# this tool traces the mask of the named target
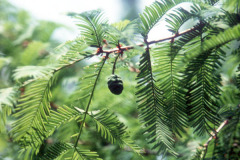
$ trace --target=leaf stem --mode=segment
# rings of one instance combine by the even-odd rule
[[[112,74],[114,74],[116,68],[116,64],[117,60],[119,57],[121,53],[118,53],[117,57],[115,59],[112,71]]]
[[[75,60],[70,63],[69,64],[60,66],[52,70],[50,74],[51,74],[52,77],[55,73],[56,73],[61,70],[69,67],[76,63],[86,59],[89,58],[94,57],[94,55],[90,55],[88,56],[83,57],[85,58],[80,58]],[[21,87],[25,86],[35,81],[37,80],[35,79],[31,79],[26,81],[21,85],[19,86]]]
[[[74,152],[75,152],[77,145],[81,135],[84,123],[85,123],[86,117],[87,114],[91,103],[91,99],[92,100],[96,85],[98,80],[100,76],[100,74],[105,63],[107,58],[108,58],[108,54],[107,54],[103,61],[103,62],[98,72],[93,88],[88,102],[84,115],[84,117],[80,126],[79,133],[76,141],[74,147]]]

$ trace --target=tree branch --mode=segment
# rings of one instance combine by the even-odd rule
[[[216,131],[213,133],[210,134],[212,135],[204,145],[205,149],[204,148],[204,153],[202,158],[204,159],[206,155],[209,144],[210,143],[212,139],[216,139],[217,135],[224,126],[228,124],[228,120],[224,120],[226,121],[223,121]]]
[[[119,48],[113,48],[115,49],[107,50],[106,50],[99,52],[99,50],[98,50],[94,53],[92,55],[86,56],[88,57],[78,59],[68,64],[57,68],[53,70],[52,74],[54,74],[60,70],[68,67],[86,58],[90,58],[94,56],[94,55],[98,55],[104,53],[111,54],[109,53],[114,53],[119,51]],[[181,36],[191,32],[192,31],[196,30],[200,27],[198,26],[196,27],[194,27],[190,29],[188,29],[178,34],[176,34],[172,36],[165,38],[164,38],[157,40],[149,41],[148,43],[149,45],[157,43],[164,41],[171,40],[173,39]],[[146,44],[144,43],[140,43],[133,46],[129,46],[121,47],[121,50],[122,52],[127,50],[134,49],[136,45],[137,46],[142,47]],[[32,82],[36,80],[37,79],[33,79],[29,80],[22,84],[21,87],[25,86]]]
[[[149,45],[157,43],[164,41],[171,40],[178,37],[186,34],[193,31],[198,29],[199,27],[199,26],[197,27],[193,27],[195,28],[188,29],[178,34],[176,34],[172,36],[165,38],[164,38],[157,40],[149,41],[148,43]],[[109,53],[107,54],[113,53],[119,51],[119,48],[113,48],[115,49],[107,50],[103,51],[103,53]],[[124,46],[126,47],[121,47],[121,50],[124,51],[136,48],[133,46]],[[144,43],[139,43],[141,44],[137,44],[134,46],[138,46],[142,47],[146,44]],[[97,54],[96,52],[95,54]]]

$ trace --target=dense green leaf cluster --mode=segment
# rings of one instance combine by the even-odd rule
[[[32,32],[37,38],[27,46],[21,55],[18,63],[23,66],[15,68],[13,73],[14,87],[10,87],[0,90],[0,102],[1,116],[0,127],[5,126],[7,116],[13,118],[13,122],[7,132],[14,142],[18,144],[20,152],[19,157],[23,159],[101,159],[101,153],[89,151],[97,148],[96,143],[90,149],[84,140],[91,139],[89,136],[92,132],[102,138],[105,143],[117,145],[122,149],[128,151],[133,151],[138,159],[152,153],[160,157],[166,156],[170,159],[182,159],[186,158],[178,147],[182,137],[186,137],[192,132],[198,136],[210,137],[196,152],[192,159],[238,159],[240,145],[239,141],[240,111],[239,102],[240,84],[240,68],[239,64],[240,42],[240,10],[229,11],[223,10],[225,5],[216,0],[159,0],[146,7],[137,20],[109,24],[100,10],[89,11],[79,14],[73,14],[78,21],[80,35],[74,40],[69,41],[59,46],[46,58],[42,50],[48,46],[49,34],[54,30],[54,26],[43,35],[38,35],[37,29]],[[111,111],[109,103],[114,104],[114,98],[109,92],[104,92],[107,87],[107,78],[114,74],[115,70],[125,73],[128,66],[128,71],[137,72],[136,81],[132,80],[135,86],[135,95],[133,99],[126,86],[121,96],[125,96],[122,100],[126,102],[130,99],[136,102],[139,115],[139,119],[142,124],[143,132],[151,149],[141,149],[131,138],[128,125],[123,123],[120,113]],[[148,40],[149,34],[156,25],[162,21],[166,22],[169,30],[173,35],[169,38],[152,41]],[[77,74],[78,78],[68,79],[67,86],[68,94],[63,95],[56,89],[63,81],[64,77],[71,77],[72,73]],[[226,65],[234,61],[231,74],[226,75]],[[62,96],[61,105],[55,105],[57,93]],[[6,47],[0,50],[3,54],[10,48]],[[124,103],[119,103],[118,108],[123,108]],[[8,59],[0,55],[5,63]],[[103,100],[104,104],[99,103],[98,99]],[[140,40],[134,37],[142,36]],[[54,137],[54,143],[49,141]],[[53,58],[55,63],[50,63]],[[192,21],[191,25],[185,25]],[[126,96],[124,91],[130,94]],[[223,121],[228,123],[221,125]],[[92,126],[96,126],[93,132]],[[189,142],[185,140],[183,145]],[[122,81],[127,79],[123,76]],[[22,40],[17,39],[16,43]],[[187,7],[183,8],[184,3]]]

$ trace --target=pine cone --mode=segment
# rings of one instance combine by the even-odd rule
[[[123,87],[123,82],[119,76],[115,75],[111,75],[108,79],[108,87],[110,91],[114,94],[118,95],[122,93]]]

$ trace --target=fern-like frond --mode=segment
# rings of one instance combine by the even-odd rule
[[[79,37],[73,40],[69,41],[68,41],[57,46],[49,56],[47,60],[47,62],[51,63],[50,67],[53,66],[55,71],[56,72],[72,65],[80,61],[94,56],[94,54],[92,54],[92,49],[91,52],[88,51],[88,47],[90,47],[84,42],[82,37]]]
[[[112,113],[108,113],[110,112],[106,109],[104,110],[102,110],[98,113],[94,115],[92,115],[92,117],[96,124],[96,128],[102,137],[108,141],[113,144],[117,144],[121,147],[123,147],[123,142],[121,139],[125,133],[126,131],[126,126],[118,120],[116,116]]]
[[[86,58],[93,56],[84,52],[80,54],[81,50],[78,51],[80,52],[70,51],[67,53],[62,55],[58,60],[57,64],[53,67],[47,68],[49,69],[49,73],[44,72],[48,75],[43,75],[43,77],[26,81],[23,85],[25,89],[19,100],[18,105],[16,111],[17,111],[14,115],[17,119],[13,124],[13,128],[11,131],[14,141],[18,141],[21,146],[26,148],[31,151],[31,154],[35,154],[39,152],[40,147],[44,140],[49,136],[63,123],[68,122],[74,119],[79,119],[79,117],[71,108],[67,107],[62,107],[58,112],[50,111],[50,103],[49,101],[51,96],[50,89],[58,71],[59,71]],[[28,150],[26,153],[30,153]],[[63,110],[63,112],[60,111]]]
[[[221,83],[220,85],[221,78],[216,72],[221,65],[222,59],[223,61],[223,56],[221,51],[216,51],[212,53],[199,56],[194,60],[190,62],[190,63],[186,70],[187,80],[185,81],[189,90],[187,94],[187,102],[189,106],[188,111],[190,118],[191,127],[195,127],[195,132],[201,135],[204,133],[214,129],[214,126],[218,125],[219,119],[217,112],[218,107],[219,109],[219,104],[216,102],[219,98],[220,93],[220,89]]]
[[[18,68],[14,70],[14,74],[13,75],[14,80],[19,81],[17,80],[28,78],[36,79],[41,78],[46,78],[50,76],[48,75],[51,75],[52,70],[56,68],[52,66],[22,66],[18,67]]]
[[[55,78],[57,72],[68,66],[80,61],[89,56],[88,55],[76,53],[77,52],[70,52],[65,54],[58,60],[58,64],[54,67],[38,67],[39,71],[44,73],[36,75],[38,74],[32,73],[38,77],[42,77],[39,79],[27,81],[24,83],[25,91],[21,96],[18,102],[17,111],[14,115],[18,120],[13,124],[13,128],[11,132],[13,134],[14,140],[18,141],[22,141],[29,142],[29,139],[35,139],[32,137],[38,137],[38,135],[34,135],[33,132],[38,131],[42,134],[46,130],[44,122],[45,119],[47,122],[47,117],[50,113],[49,109],[50,107],[49,100],[51,96],[50,88]],[[28,144],[23,144],[26,145]]]
[[[69,113],[67,112],[61,114],[57,112],[53,113],[49,118],[50,111],[50,102],[49,102],[51,95],[50,88],[56,76],[56,72],[79,61],[83,60],[85,55],[81,55],[74,52],[72,52],[63,55],[59,60],[59,64],[48,73],[48,78],[47,75],[40,79],[27,81],[24,84],[25,89],[24,93],[20,97],[16,111],[18,111],[13,115],[18,119],[13,124],[13,129],[10,131],[13,136],[14,140],[19,142],[23,146],[31,146],[33,150],[32,154],[34,154],[33,152],[38,152],[43,140],[53,133],[54,129],[60,125],[64,120],[69,121],[71,117],[75,113],[71,113],[71,115],[63,115]],[[66,106],[64,111],[67,111]],[[50,121],[48,124],[48,117]],[[50,120],[53,118],[55,120]]]
[[[70,66],[78,62],[83,60],[87,60],[95,55],[91,53],[93,52],[92,51],[90,52],[87,50],[88,46],[85,42],[84,43],[83,37],[79,37],[72,41],[68,42],[65,43],[59,46],[58,47],[55,52],[59,53],[58,52],[58,50],[65,50],[64,54],[61,53],[61,55],[58,59],[57,64],[57,68],[54,69],[56,70],[60,70]]]
[[[51,110],[51,113],[49,117],[47,122],[46,123],[46,129],[45,138],[46,138],[52,135],[54,131],[60,127],[62,125],[73,120],[78,121],[80,121],[82,115],[80,114],[79,113],[75,108],[63,105],[63,106],[57,108],[57,111]]]
[[[92,52],[88,52],[89,45],[85,43],[84,38],[85,37],[81,37],[81,36],[77,38],[71,43],[71,44],[69,48],[68,54],[70,54],[71,52],[72,56],[76,56],[78,54],[80,56],[91,57],[89,56],[93,53]],[[77,57],[70,57],[67,59],[74,59]],[[66,60],[63,56],[61,60],[65,59]]]
[[[195,14],[199,12],[199,10],[192,10],[192,12],[191,13],[186,10],[182,8],[178,8],[174,10],[173,11],[173,12],[167,15],[166,22],[168,23],[167,27],[169,28],[168,30],[174,34],[177,34],[178,33],[181,26],[190,19],[195,17],[194,14],[195,12]]]
[[[227,84],[229,85],[225,85],[221,87],[222,92],[219,98],[218,103],[219,103],[221,107],[219,111],[217,112],[221,115],[224,111],[225,112],[230,109],[238,105],[239,103],[239,96],[240,92],[239,88],[235,85],[231,84]],[[238,84],[238,79],[237,82]]]
[[[229,26],[232,27],[239,24],[240,22],[240,15],[237,13],[229,13],[228,11],[224,11],[224,13],[223,17],[227,18],[225,19],[227,20],[221,23],[225,23]]]
[[[131,22],[129,20],[125,20],[123,21],[119,21],[121,22],[110,24],[112,25],[108,27],[107,36],[108,43],[111,44],[115,45],[114,47],[119,45],[120,41],[122,43],[125,43],[127,40],[128,37],[129,39],[132,33],[133,36],[134,32],[134,28],[136,28],[136,24],[133,22],[135,21]]]
[[[17,111],[14,115],[18,120],[13,124],[13,128],[11,132],[13,134],[14,140],[19,141],[29,141],[34,137],[39,137],[32,132],[38,131],[42,134],[46,130],[44,122],[49,114],[50,113],[49,109],[50,107],[49,102],[50,96],[51,98],[50,88],[53,82],[57,72],[68,66],[80,61],[89,56],[84,54],[80,54],[75,52],[70,52],[65,54],[58,60],[58,64],[54,67],[36,67],[39,69],[38,74],[34,73],[32,67],[24,67],[24,69],[29,69],[33,72],[29,75],[40,77],[41,78],[31,80],[24,83],[25,91],[21,96],[18,103]],[[26,145],[28,144],[23,144]]]
[[[85,107],[88,103],[89,98],[91,95],[96,79],[103,63],[103,61],[99,61],[101,62],[97,62],[85,67],[84,66],[84,70],[85,74],[79,78],[79,82],[76,89],[72,95],[71,96],[71,100],[76,102],[76,104],[80,105]]]
[[[44,122],[47,118],[47,117],[50,113],[50,107],[49,100],[51,97],[50,88],[52,84],[54,79],[51,76],[50,78],[42,79],[35,81],[31,82],[26,88],[24,92],[21,96],[18,102],[18,104],[16,110],[17,111],[14,115],[14,117],[18,120],[13,123],[13,127],[11,131],[12,136],[15,141],[19,141],[23,145],[29,145],[25,143],[28,141],[32,141],[30,140],[34,137],[38,137],[38,134],[42,134],[46,129]],[[41,141],[41,138],[37,140]]]
[[[112,113],[107,109],[103,109],[103,110],[96,111],[92,111],[87,113],[93,120],[95,122],[97,131],[99,132],[101,136],[109,142],[113,144],[116,144],[120,146],[120,148],[123,148],[125,145],[131,149],[136,153],[140,155],[140,149],[130,138],[127,132],[127,128],[123,123],[118,120],[117,116]],[[85,111],[78,108],[76,108],[82,115]]]
[[[186,2],[190,2],[194,4],[197,4],[205,8],[210,7],[214,4],[211,2],[206,2],[204,3],[200,0],[158,0],[160,1],[155,1],[152,5],[148,6],[145,8],[143,13],[139,15],[140,17],[141,23],[139,27],[140,33],[141,33],[143,37],[147,37],[147,36],[150,31],[161,19],[164,15],[174,7],[182,3]]]
[[[203,53],[219,47],[226,44],[227,43],[233,40],[236,40],[240,38],[240,24],[237,25],[226,30],[216,35],[211,37],[211,38],[206,40],[200,45],[196,47],[189,48],[185,54],[185,60],[188,61],[194,58],[195,58]]]
[[[5,129],[5,125],[7,120],[7,116],[9,116],[11,114],[15,104],[16,104],[16,102],[17,92],[18,92],[16,87],[12,87],[8,88],[0,89],[0,133]]]
[[[164,14],[170,9],[175,6],[174,2],[171,0],[165,0],[163,1],[156,1],[151,5],[145,8],[143,13],[139,15],[142,23],[139,27],[140,32],[144,38],[145,37],[146,37],[150,31],[154,26],[156,24],[157,24]]]
[[[190,122],[192,127],[195,127],[195,132],[201,135],[214,129],[215,126],[218,125],[219,120],[219,116],[217,115],[217,111],[219,107],[217,101],[219,97],[221,84],[220,83],[221,78],[216,72],[221,66],[221,65],[224,60],[224,52],[219,48],[215,49],[217,50],[211,51],[213,50],[208,50],[205,52],[203,52],[195,58],[190,61],[186,70],[186,75],[187,77],[185,83],[188,90],[187,94],[188,114],[190,117]],[[202,32],[206,30],[201,25],[199,29],[200,34],[200,38],[196,37],[187,43],[182,50],[185,50],[188,54],[190,50],[195,53],[197,48],[201,50],[205,43],[205,41],[208,41],[209,35],[207,35],[204,38]]]
[[[84,12],[80,14],[76,17],[80,22],[81,23],[77,24],[80,28],[81,35],[82,35],[86,43],[91,46],[98,47],[102,47],[103,41],[105,35],[105,31],[104,24],[108,23],[107,22],[103,17],[102,12],[98,10],[94,10],[92,11]]]
[[[64,159],[81,160],[102,160],[96,152],[93,152],[89,150],[83,149],[78,148],[74,151],[74,148],[72,144],[65,143],[61,142],[58,142],[48,148],[44,154],[43,156],[39,157],[41,160],[59,160]],[[72,153],[71,152],[75,152],[71,154],[73,154],[73,157],[69,157],[68,153]]]
[[[23,156],[29,157],[30,156],[35,156],[39,151],[44,142],[44,140],[48,138],[50,136],[61,126],[73,120],[78,121],[80,121],[82,115],[74,108],[72,108],[67,106],[57,107],[57,111],[52,110],[50,111],[50,115],[47,120],[44,120],[44,122],[46,130],[45,130],[40,133],[40,132],[36,130],[36,132],[39,134],[35,134],[35,136],[28,140],[25,139],[26,146],[23,146],[22,152]],[[62,145],[60,144],[59,144],[60,146]],[[61,149],[61,148],[62,147],[58,148]]]
[[[64,154],[69,151],[69,150],[73,148],[71,144],[64,143],[60,142],[58,142],[54,144],[48,148],[47,149],[45,153],[44,152],[43,156],[40,156],[39,159],[44,160],[50,160],[61,159]]]
[[[7,117],[11,115],[12,113],[12,108],[9,106],[2,106],[0,112],[0,133],[1,133],[6,130],[6,126],[5,126],[7,122]]]
[[[102,72],[102,70],[106,61],[108,57],[108,55],[106,55],[106,56],[102,62],[99,62],[102,64],[99,66],[95,66],[97,69],[97,74],[93,74],[87,77],[85,77],[85,79],[88,78],[94,78],[94,80],[93,85],[89,85],[86,87],[85,88],[82,93],[83,94],[87,94],[87,96],[85,95],[79,99],[82,99],[80,100],[85,99],[87,103],[83,105],[85,108],[85,112],[83,116],[83,120],[82,120],[79,130],[79,134],[78,132],[77,136],[74,146],[74,151],[72,156],[73,158],[77,155],[74,153],[78,152],[78,142],[80,138],[83,128],[83,125],[85,122],[88,111],[90,107],[91,102],[94,95],[95,89],[98,81]],[[90,91],[89,93],[84,92],[85,90],[85,89],[89,89],[90,87]],[[81,92],[81,87],[80,89],[80,94]],[[92,83],[91,81],[90,83]]]
[[[28,147],[21,148],[19,151],[19,153],[18,158],[24,160],[34,159],[34,153],[32,152],[36,151],[30,146],[26,146]]]
[[[14,87],[10,87],[8,88],[0,89],[0,109],[1,111],[4,106],[8,106],[12,108],[13,108],[13,107],[16,103],[16,102],[15,98],[17,93],[17,89]]]
[[[117,116],[116,116],[112,113],[111,113],[106,109],[104,109],[95,114],[92,114],[90,115],[93,119],[96,124],[96,128],[102,137],[108,141],[113,144],[117,144],[122,148],[126,145],[134,151],[135,153],[140,154],[140,148],[136,145],[133,142],[129,137],[126,131],[126,127],[127,128],[123,123],[118,120]]]
[[[194,34],[190,36],[186,35],[184,36],[188,38],[183,43],[183,39],[173,39],[171,42],[163,43],[156,47],[153,51],[154,63],[153,68],[160,86],[164,93],[165,103],[168,109],[170,124],[172,131],[176,134],[181,135],[180,131],[185,133],[184,129],[187,125],[187,119],[186,109],[187,109],[185,97],[185,93],[186,91],[182,82],[182,74],[178,72],[178,66],[182,63],[182,59],[183,55],[178,53],[182,46],[179,45],[179,42],[183,44],[190,41],[194,37],[199,34]],[[182,8],[178,8],[171,13],[166,16],[168,16],[166,20],[168,23],[168,27],[170,31],[174,34],[178,33],[180,28],[185,22],[193,17],[193,13],[190,13]],[[194,11],[198,13],[198,10]],[[175,46],[175,42],[177,43]]]
[[[177,54],[177,49],[174,48],[173,43],[167,43],[169,42],[161,44],[155,48],[153,52],[154,60],[154,68],[155,68],[154,72],[156,73],[157,81],[158,82],[161,89],[163,90],[164,94],[163,93],[165,100],[166,107],[168,111],[169,116],[170,126],[173,132],[179,134],[177,135],[181,135],[180,131],[181,132],[185,132],[184,130],[187,126],[187,120],[188,120],[186,112],[187,107],[186,104],[185,96],[186,90],[183,86],[182,81],[183,81],[182,74],[178,72],[178,68],[177,67],[182,63],[182,59],[183,55],[181,55]]]
[[[194,28],[196,29],[188,33],[181,36],[174,40],[174,46],[176,46],[179,51],[181,52],[184,50],[185,52],[184,46],[187,44],[191,43],[191,44],[195,42],[193,40],[197,37],[198,37],[200,33],[200,29],[202,27],[199,25],[194,26]],[[188,47],[191,48],[191,45]],[[182,49],[183,47],[183,50]]]
[[[155,83],[155,81],[152,69],[152,64],[149,50],[147,50],[142,56],[140,60],[140,72],[137,77],[138,82],[136,95],[137,95],[138,108],[140,112],[140,118],[143,122],[146,127],[145,132],[148,136],[149,142],[153,144],[155,149],[156,147],[160,153],[166,153],[167,150],[172,153],[175,154],[173,147],[173,142],[172,135],[171,131],[168,126],[169,122],[168,121],[168,117],[166,111],[167,110],[163,100],[162,92]]]
[[[89,150],[86,150],[80,149],[78,146],[76,150],[73,154],[73,158],[71,159],[76,160],[102,160],[96,152],[93,152]]]

